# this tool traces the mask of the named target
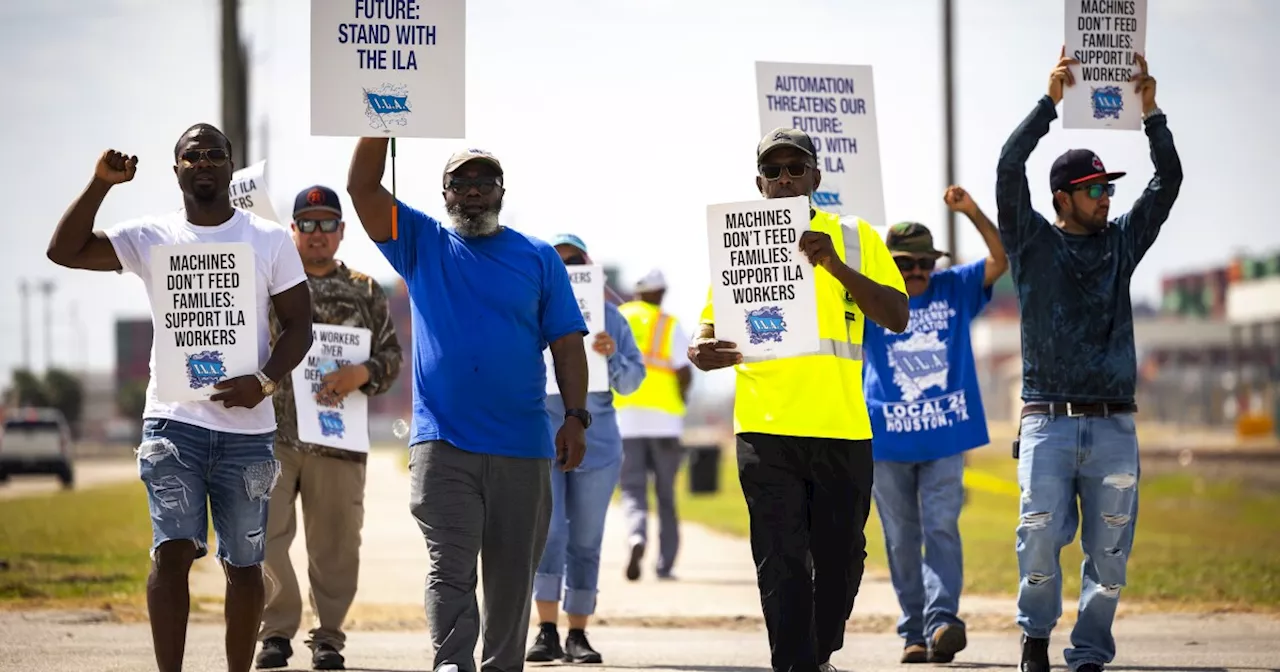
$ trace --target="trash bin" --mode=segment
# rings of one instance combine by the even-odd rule
[[[689,483],[690,492],[694,494],[710,494],[718,491],[720,470],[721,447],[717,445],[697,445],[688,447]]]

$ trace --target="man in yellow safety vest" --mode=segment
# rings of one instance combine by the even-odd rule
[[[734,422],[740,481],[750,516],[750,535],[774,672],[833,672],[830,655],[843,646],[843,633],[862,579],[866,544],[864,529],[871,505],[873,472],[872,435],[862,384],[862,342],[866,318],[899,334],[907,328],[909,312],[903,278],[883,240],[868,223],[856,217],[852,226],[842,224],[838,216],[811,208],[810,230],[801,235],[799,248],[814,267],[820,349],[817,354],[745,363],[735,344],[716,339],[710,291],[697,338],[689,344],[688,357],[702,371],[736,366]],[[757,187],[766,198],[811,196],[821,181],[812,138],[799,130],[779,128],[764,136],[757,148]]]
[[[660,270],[654,269],[635,285],[635,299],[618,307],[631,326],[637,345],[644,357],[647,377],[633,394],[614,396],[618,425],[623,441],[623,461],[621,478],[622,502],[628,525],[629,560],[625,576],[632,581],[638,580],[647,539],[648,483],[652,474],[659,512],[659,547],[656,572],[659,579],[670,579],[679,543],[678,521],[673,484],[684,454],[680,441],[688,389],[691,381],[691,368],[684,354],[688,345],[688,335],[676,318],[660,309],[666,289],[665,280]]]

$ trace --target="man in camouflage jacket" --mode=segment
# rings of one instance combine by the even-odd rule
[[[265,567],[268,580],[268,599],[259,636],[263,644],[256,661],[258,669],[283,668],[292,654],[291,640],[300,626],[302,607],[300,591],[288,552],[297,528],[295,501],[301,496],[309,563],[311,602],[319,622],[308,639],[314,669],[345,669],[341,651],[346,640],[342,627],[357,588],[367,453],[303,443],[298,438],[296,406],[291,376],[284,377],[273,397],[278,426],[274,451],[283,469],[272,494],[268,518]],[[396,336],[386,295],[374,279],[353,270],[334,258],[345,229],[338,195],[328,187],[314,186],[299,192],[294,204],[292,234],[305,267],[312,298],[314,323],[369,328],[373,334],[368,362],[347,365],[325,376],[319,396],[322,401],[333,402],[357,390],[371,396],[387,392],[398,375],[402,361],[402,350]],[[279,326],[273,313],[271,323],[273,338]]]

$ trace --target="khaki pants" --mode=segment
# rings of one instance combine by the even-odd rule
[[[267,598],[260,635],[261,640],[276,637],[292,640],[300,627],[302,612],[300,590],[289,553],[297,528],[296,501],[301,495],[308,559],[311,607],[319,622],[318,627],[311,630],[308,645],[328,644],[341,651],[346,637],[342,627],[357,590],[366,469],[363,463],[303,453],[290,447],[277,444],[275,454],[281,465],[281,474],[271,497],[268,517],[265,566]]]

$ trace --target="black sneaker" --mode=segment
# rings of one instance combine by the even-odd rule
[[[1032,638],[1022,635],[1022,654],[1019,672],[1050,672],[1051,667],[1048,656],[1049,638]]]
[[[345,660],[335,647],[328,644],[319,644],[314,647],[312,658],[312,668],[318,670],[345,670]]]
[[[571,629],[566,637],[563,661],[572,663],[601,664],[602,660],[601,654],[594,650],[589,643],[583,630]]]
[[[630,581],[635,581],[639,579],[641,574],[641,568],[640,564],[645,551],[645,546],[642,542],[638,544],[633,544],[630,549],[630,555],[625,574],[626,578]]]
[[[966,648],[967,640],[965,628],[959,625],[948,624],[940,627],[933,635],[929,652],[928,663],[949,663],[953,661],[956,654]]]
[[[1088,663],[1082,665],[1078,667],[1076,672],[1103,672],[1104,669],[1102,665],[1093,663]]]
[[[564,652],[559,641],[555,623],[543,623],[533,644],[528,651],[525,658],[526,662],[550,662],[559,660],[564,657]]]
[[[292,654],[291,642],[285,638],[274,637],[263,640],[261,648],[255,659],[257,669],[273,669],[286,667]]]

